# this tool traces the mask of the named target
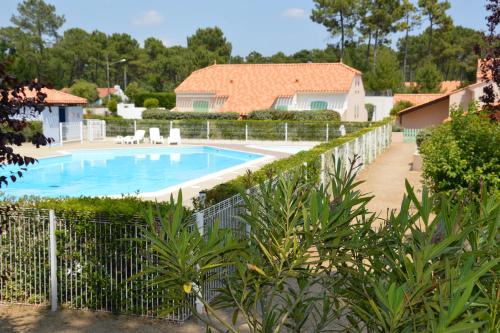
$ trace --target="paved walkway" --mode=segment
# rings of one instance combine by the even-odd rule
[[[413,155],[417,149],[414,143],[403,143],[402,133],[393,133],[391,146],[370,165],[360,172],[358,179],[365,181],[360,187],[361,191],[365,193],[369,193],[375,196],[368,205],[369,209],[374,212],[381,213],[381,217],[386,217],[387,211],[399,208],[405,191],[405,179],[407,179],[417,192],[421,192],[421,172],[411,170]]]

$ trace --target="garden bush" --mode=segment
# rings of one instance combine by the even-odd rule
[[[110,99],[107,103],[107,105],[106,105],[108,109],[112,114],[116,114],[117,112],[117,101],[114,99]]]
[[[175,93],[173,92],[167,92],[165,93],[140,93],[136,95],[135,94],[134,101],[135,105],[140,107],[144,106],[144,103],[146,99],[150,98],[154,98],[158,100],[159,102],[159,106],[165,108],[169,110],[175,107],[176,97]]]
[[[399,112],[405,109],[413,106],[413,103],[403,100],[402,101],[398,101],[393,107],[390,112],[391,117],[392,116],[396,116],[398,113]]]
[[[219,112],[215,113],[207,112],[183,112],[160,110],[156,110],[147,110],[143,112],[142,117],[144,119],[170,120],[194,119],[201,120],[236,120],[240,117],[238,113],[230,112]]]
[[[256,120],[274,120],[307,121],[340,121],[340,116],[338,112],[329,110],[307,111],[290,111],[276,110],[272,109],[270,110],[260,110],[251,112],[247,115],[247,119]]]
[[[144,104],[143,102],[145,108],[150,109],[158,108],[159,106],[159,100],[155,98],[146,98],[148,99],[144,100]]]
[[[430,135],[421,145],[420,150],[423,160],[423,174],[426,182],[434,192],[457,192],[472,191],[477,194],[481,193],[481,189],[486,187],[491,190],[500,189],[500,126],[498,122],[492,122],[486,115],[478,114],[473,106],[467,113],[457,110],[452,110],[452,120],[432,130]]]

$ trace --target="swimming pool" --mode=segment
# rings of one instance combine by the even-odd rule
[[[204,146],[202,147],[161,148],[104,149],[100,150],[79,150],[63,156],[39,159],[39,163],[28,167],[28,171],[16,182],[11,184],[4,190],[6,195],[17,197],[28,195],[32,195],[44,197],[114,196],[123,194],[146,193],[153,193],[233,167],[240,166],[263,157],[263,155]]]

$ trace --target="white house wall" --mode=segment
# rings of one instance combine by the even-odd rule
[[[322,93],[299,93],[294,96],[293,101],[291,106],[289,106],[288,110],[294,110],[298,111],[303,110],[311,110],[311,103],[318,101],[323,101],[328,103],[328,109],[337,111],[341,114],[345,111],[346,107],[346,94]]]
[[[375,110],[373,116],[373,121],[379,121],[390,115],[390,112],[393,107],[394,101],[393,103],[394,98],[391,96],[365,96],[365,104],[371,104],[375,106]]]
[[[365,92],[363,83],[361,75],[356,75],[354,78],[347,96],[347,107],[346,112],[341,114],[341,119],[344,121],[367,121],[368,117],[367,112],[365,106]]]

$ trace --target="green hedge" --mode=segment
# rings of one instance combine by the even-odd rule
[[[320,161],[320,155],[360,136],[372,130],[377,127],[387,124],[393,121],[392,117],[382,121],[373,123],[371,127],[362,128],[343,137],[338,137],[328,142],[318,145],[307,151],[302,151],[287,158],[278,160],[268,164],[256,171],[236,178],[227,182],[218,185],[209,190],[205,190],[206,196],[206,204],[211,205],[233,196],[241,191],[252,187],[270,178],[297,167],[304,167],[309,177],[319,177]],[[195,206],[198,204],[195,198],[193,202]],[[303,166],[306,161],[307,167]]]
[[[304,121],[340,121],[341,119],[339,113],[335,111],[328,110],[306,111],[289,111],[277,110],[274,109],[270,110],[260,110],[251,112],[247,115],[247,119],[258,120],[281,120]]]
[[[204,120],[236,120],[240,117],[238,113],[230,112],[219,112],[215,113],[203,112],[174,112],[162,110],[157,110],[153,109],[144,111],[142,115],[143,119],[171,120],[191,119]]]
[[[159,102],[159,106],[167,109],[171,109],[175,107],[176,100],[176,96],[175,93],[171,92],[167,92],[165,93],[143,93],[139,94],[134,97],[135,105],[141,107],[145,106],[144,105],[144,101],[147,99],[153,98],[158,100]]]

